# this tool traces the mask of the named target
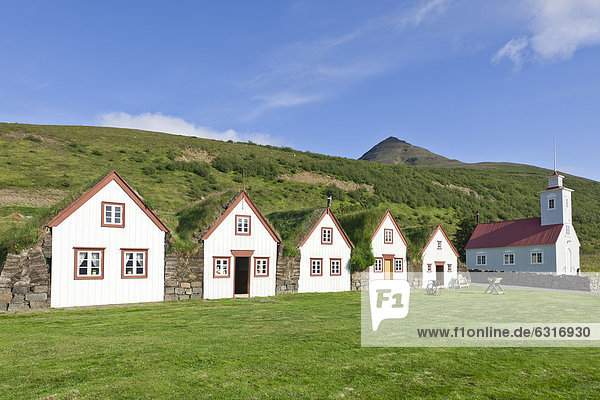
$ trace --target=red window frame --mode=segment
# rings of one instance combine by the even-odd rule
[[[105,248],[81,247],[74,247],[74,280],[102,280],[104,277],[104,262]],[[101,252],[100,269],[100,275],[79,276],[78,271],[78,252],[84,252],[82,251],[93,252]]]
[[[121,269],[121,278],[123,279],[148,278],[148,249],[139,249],[121,248],[121,262],[122,260]],[[145,253],[144,258],[144,275],[125,275],[125,252],[137,253]],[[133,262],[135,263],[135,257]],[[135,264],[134,268],[135,270]]]
[[[270,272],[270,268],[269,263],[270,265],[269,258],[270,257],[254,257],[254,276],[257,277],[268,277]],[[257,268],[257,261],[260,260],[266,260],[266,265],[267,269],[266,270],[266,274],[259,274]]]
[[[330,276],[341,276],[342,267],[342,263],[341,258],[333,258],[331,259],[330,260]],[[333,261],[338,261],[339,263],[339,273],[333,273],[332,268]]]
[[[125,224],[125,203],[107,202],[101,202],[101,226],[104,227],[120,228],[124,228]],[[105,223],[105,207],[106,205],[115,206],[120,206],[122,211],[121,212],[121,224],[109,224]],[[113,211],[113,216],[114,214],[114,209]]]
[[[309,267],[310,276],[322,276],[323,272],[323,259],[321,258],[310,258],[310,262]],[[312,269],[313,261],[319,261],[320,263],[320,273],[316,274],[313,273],[313,267]]]
[[[394,272],[401,273],[404,271],[404,262],[403,258],[394,258]],[[396,265],[396,261],[397,261],[400,260],[401,262],[401,266],[400,270],[397,270]]]
[[[235,231],[235,235],[248,236],[252,235],[251,234],[251,216],[249,215],[235,215],[235,228],[234,226]],[[248,218],[248,233],[238,232],[238,217]]]
[[[224,278],[229,278],[231,274],[231,257],[229,256],[213,256],[213,278],[217,279]],[[219,259],[227,259],[228,261],[228,266],[227,275],[216,275],[216,260]]]
[[[384,229],[384,244],[393,244],[393,230],[391,229]],[[386,232],[390,232],[391,236],[391,240],[389,241],[386,240]]]
[[[374,273],[383,273],[384,271],[384,259],[381,257],[376,257],[375,260],[375,264],[373,265],[373,269]],[[381,269],[379,272],[376,268],[377,263],[378,259],[381,263]]]
[[[333,228],[329,227],[322,227],[321,230],[321,244],[324,245],[332,245],[333,243]],[[330,240],[329,242],[325,242],[323,239],[323,235],[325,230],[329,230],[330,232]]]

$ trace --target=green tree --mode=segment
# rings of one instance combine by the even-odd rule
[[[461,262],[465,262],[466,256],[466,252],[465,247],[474,231],[477,224],[475,216],[467,215],[460,219],[458,226],[455,236],[454,243],[459,254]]]

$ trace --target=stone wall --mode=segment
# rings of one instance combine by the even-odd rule
[[[493,271],[489,271],[481,272],[472,270],[471,275],[472,282],[488,284],[487,278],[502,278],[501,284],[506,285],[545,288],[567,290],[575,290],[593,292],[599,292],[599,286],[598,281],[585,276],[559,275],[527,272]]]
[[[195,299],[202,299],[203,290],[204,254],[204,248],[203,243],[198,244],[199,253],[194,255],[185,256],[173,254],[166,254],[165,259],[165,301],[172,300]]]
[[[300,256],[293,257],[283,257],[280,246],[277,263],[276,280],[276,294],[293,293],[298,293],[298,284],[300,273]]]
[[[352,272],[351,277],[351,290],[367,290],[369,285],[369,270],[356,272]]]
[[[8,254],[3,268],[0,274],[0,311],[20,311],[30,309],[48,308],[50,305],[50,269],[41,246],[35,246],[35,247],[25,250],[19,254]]]

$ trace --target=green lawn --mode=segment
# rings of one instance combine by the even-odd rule
[[[0,316],[0,398],[43,398],[55,395],[59,398],[296,398],[523,398],[592,398],[600,394],[600,349],[589,348],[360,348],[360,292],[283,295],[265,299],[205,301],[186,301],[101,309],[67,310]],[[432,299],[418,291],[410,301],[416,306]],[[456,291],[446,291],[434,301],[466,295]]]

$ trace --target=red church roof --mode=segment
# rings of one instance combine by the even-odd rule
[[[564,225],[560,224],[541,226],[541,218],[532,218],[508,221],[485,223],[478,224],[465,248],[466,249],[494,248],[501,247],[525,246],[544,245],[555,244]]]

